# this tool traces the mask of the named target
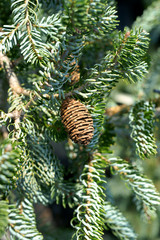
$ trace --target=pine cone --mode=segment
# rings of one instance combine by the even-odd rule
[[[68,98],[64,100],[61,107],[61,116],[62,122],[63,122],[70,137],[75,143],[79,143],[84,145],[88,145],[90,142],[93,136],[94,127],[93,126],[93,120],[90,114],[85,106],[80,101],[73,99]]]

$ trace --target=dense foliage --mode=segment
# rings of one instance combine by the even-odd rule
[[[150,220],[156,213],[156,207],[160,205],[160,195],[153,183],[143,172],[138,163],[157,153],[157,148],[154,133],[155,108],[159,106],[159,99],[148,93],[148,88],[143,88],[142,83],[147,87],[152,79],[155,88],[158,73],[155,69],[160,55],[158,50],[154,57],[148,73],[150,58],[148,53],[149,43],[149,35],[146,31],[156,28],[160,18],[160,14],[157,10],[160,6],[160,1],[154,1],[145,11],[142,17],[136,20],[132,29],[126,28],[122,31],[117,30],[118,24],[115,1],[109,0],[77,0],[73,1],[31,0],[11,0],[5,9],[2,2],[0,5],[5,10],[0,21],[0,54],[1,76],[4,82],[7,78],[9,83],[8,100],[1,110],[0,121],[2,133],[0,152],[0,237],[9,232],[11,239],[44,239],[41,233],[37,230],[34,209],[34,203],[41,203],[45,205],[55,202],[74,209],[71,225],[74,230],[73,239],[99,240],[103,239],[104,229],[110,229],[118,239],[139,239],[127,219],[114,203],[114,198],[109,187],[109,174],[114,179],[117,174],[130,189],[132,198],[138,210]],[[83,104],[83,112],[80,112],[84,119],[91,115],[94,130],[92,140],[85,145],[73,142],[70,138],[71,133],[66,131],[61,118],[61,106],[66,98],[76,99]],[[122,82],[135,87],[136,100],[130,105],[126,104],[117,107],[112,99],[112,95]],[[67,165],[63,164],[57,156],[53,145],[55,143],[62,142],[68,157]],[[120,136],[124,154],[119,153],[116,147]],[[131,147],[130,156],[126,156],[126,149]],[[10,15],[6,23],[5,14]],[[77,126],[72,123],[73,131]]]

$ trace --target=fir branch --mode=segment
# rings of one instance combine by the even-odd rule
[[[56,43],[52,41],[59,41],[62,37],[65,32],[66,28],[62,25],[61,21],[61,17],[60,14],[52,14],[52,15],[47,17],[43,17],[38,23],[34,23],[33,26],[40,29],[40,31],[44,33],[46,35],[50,36],[51,39],[50,40],[54,43]]]
[[[105,216],[105,222],[108,227],[112,230],[114,235],[118,237],[119,239],[124,240],[135,240],[137,239],[137,235],[135,234],[127,220],[118,209],[109,202],[105,202],[104,209],[105,209],[105,213],[104,218]]]
[[[23,138],[27,145],[27,150],[25,146],[21,146],[23,154],[21,154],[20,159],[22,163],[21,167],[18,174],[19,178],[17,179],[17,183],[18,189],[20,189],[27,197],[32,196],[32,199],[36,202],[48,203],[52,201],[55,197],[56,188],[55,187],[55,182],[62,182],[63,176],[62,167],[57,158],[53,154],[53,150],[50,144],[49,139],[47,133],[43,135],[39,132],[38,136],[35,131],[35,127],[33,123],[28,121],[29,126],[28,129],[30,129],[28,133],[22,132],[21,135],[24,134]],[[24,122],[22,126],[25,130],[27,126],[27,122]]]
[[[115,28],[117,24],[117,20],[116,11],[114,7],[109,6],[108,2],[106,1],[99,1],[91,0],[93,1],[84,0],[82,1],[70,1],[72,2],[65,1],[64,8],[65,9],[64,13],[66,16],[66,20],[68,29],[74,32],[79,33],[80,33],[87,36],[87,38],[98,39],[105,36],[109,31]]]
[[[153,114],[154,116],[153,110],[153,106],[151,102],[147,102],[141,101],[137,103],[136,103],[131,110],[129,117],[130,119],[130,124],[132,128],[131,138],[132,137],[136,144],[137,152],[141,158],[149,157],[152,154],[156,154],[157,152],[156,150],[157,148],[153,134]]]
[[[19,95],[16,93],[10,88],[8,93],[9,97],[8,100],[10,104],[10,106],[8,110],[8,113],[5,113],[2,111],[1,110],[0,121],[2,125],[7,125],[11,120],[12,118],[14,121],[14,125],[13,123],[14,128],[12,132],[10,132],[9,137],[12,137],[16,142],[20,137],[21,127],[22,119],[26,118],[25,117],[25,115],[28,109],[27,109],[33,101],[32,96],[30,96],[31,98],[28,103],[28,104],[25,105],[23,98],[25,96],[22,94]]]
[[[113,171],[113,174],[119,174],[122,178],[131,188],[135,193],[138,199],[140,199],[143,201],[144,205],[147,205],[147,207],[154,210],[156,206],[160,205],[160,195],[157,191],[152,181],[148,179],[143,175],[135,168],[130,164],[124,160],[116,158],[112,158],[108,159],[100,154],[99,153],[95,153],[95,155],[96,155],[102,159],[110,166]]]
[[[79,239],[84,239],[88,240],[93,239],[102,239],[103,229],[103,217],[104,211],[103,206],[104,202],[103,198],[104,196],[102,184],[103,184],[103,177],[104,177],[102,169],[103,167],[103,160],[96,160],[89,156],[89,161],[87,165],[85,165],[83,172],[80,177],[80,180],[83,187],[83,189],[79,191],[79,196],[80,194],[81,200],[80,204],[78,207],[75,211],[76,216],[77,217],[73,218],[72,223],[78,221],[77,224],[73,225],[77,230],[75,234],[78,240]]]
[[[17,239],[26,240],[31,239],[35,240],[37,239],[42,240],[43,238],[43,237],[38,231],[36,228],[35,214],[34,213],[33,206],[32,202],[27,199],[25,199],[21,202],[20,202],[17,208],[13,205],[10,205],[9,212],[9,229],[11,237],[11,239],[14,239],[15,236]]]
[[[31,47],[35,55],[38,60],[42,60],[42,58],[39,54],[36,48],[35,43],[33,40],[31,32],[30,22],[31,21],[27,20],[26,25],[28,36]]]
[[[38,21],[36,12],[39,6],[39,1],[23,0],[12,0],[12,5],[11,5],[14,17],[14,26],[4,26],[3,31],[0,35],[2,39],[0,43],[0,49],[7,51],[11,49],[14,43],[16,46],[18,39],[20,42],[20,49],[25,59],[30,62],[35,63],[39,63],[43,67],[47,65],[49,59],[54,58],[49,50],[51,45],[55,53],[58,46],[56,43],[56,47],[49,43],[46,43],[45,40],[41,41],[43,31],[46,34],[51,36],[52,42],[54,38],[54,40],[59,41],[60,34],[57,32],[64,31],[64,29],[61,24],[59,15],[53,15],[48,17],[41,20],[41,26],[35,23]],[[13,42],[13,44],[10,43]]]
[[[44,72],[40,71],[41,75],[44,77],[46,84],[45,89],[49,94],[49,92],[57,94],[56,93],[56,91],[59,95],[59,98],[63,98],[64,99],[65,92],[63,89],[65,84],[67,83],[71,84],[71,73],[75,67],[78,63],[80,59],[84,45],[84,40],[82,35],[82,37],[77,35],[73,36],[67,33],[62,41],[62,44],[58,50],[58,54],[57,55],[55,65],[51,64],[50,68],[46,69]]]
[[[20,23],[21,25],[26,24],[29,19],[32,22],[37,18],[36,11],[37,10],[39,5],[38,0],[32,0],[34,1],[28,0],[12,0],[12,2],[11,6],[14,17],[14,21],[16,24]]]
[[[5,163],[0,161],[0,168],[2,165],[2,177],[7,179],[6,183],[2,183],[3,193],[7,194],[6,190],[12,189],[15,179],[17,189],[23,196],[46,204],[56,200],[57,202],[62,201],[64,208],[67,203],[70,207],[77,206],[74,217],[76,231],[75,235],[76,239],[102,239],[103,231],[105,222],[110,226],[114,233],[122,239],[136,239],[136,236],[126,220],[118,210],[104,201],[105,196],[103,188],[106,164],[110,166],[113,171],[123,177],[124,181],[129,184],[136,195],[149,210],[154,211],[156,205],[160,205],[160,197],[151,181],[146,178],[128,163],[118,158],[107,159],[98,153],[92,154],[97,147],[98,139],[101,145],[98,149],[102,152],[108,153],[113,138],[112,127],[109,122],[105,125],[110,129],[100,136],[104,116],[106,97],[121,79],[136,82],[147,72],[146,53],[148,46],[148,40],[147,33],[142,30],[114,32],[111,45],[107,46],[107,53],[98,64],[91,64],[92,68],[84,71],[83,58],[81,66],[81,55],[86,53],[83,49],[91,39],[100,46],[94,48],[95,52],[102,44],[105,38],[108,42],[108,33],[115,28],[117,24],[115,7],[111,7],[110,2],[104,0],[63,1],[64,10],[41,19],[41,11],[37,11],[42,4],[37,0],[12,0],[13,20],[13,26],[6,26],[1,34],[0,45],[3,51],[10,50],[14,44],[20,44],[20,49],[25,59],[33,65],[38,63],[42,68],[41,74],[43,78],[37,75],[36,80],[32,80],[35,90],[26,94],[17,79],[9,62],[2,63],[10,83],[9,99],[10,107],[7,114],[2,113],[2,123],[7,125],[9,118],[14,118],[14,130],[9,133],[9,137],[19,142],[20,154],[15,155],[19,160],[19,166],[17,170],[17,159],[13,161],[10,172],[7,167],[12,163],[13,156],[10,151],[5,159]],[[59,138],[59,129],[63,131],[59,114],[60,106],[64,98],[78,96],[86,102],[87,107],[92,115],[95,130],[92,141],[84,150],[83,162],[77,172],[68,182],[64,180],[64,174],[63,167],[55,156],[50,141]],[[33,211],[33,204],[27,198],[20,202],[18,207],[11,207],[9,211],[9,227],[11,234],[11,240],[15,238],[24,240],[31,239],[44,239],[36,228],[35,217]],[[74,72],[80,66],[81,71],[78,75],[78,84],[72,86],[72,79]],[[54,8],[54,12],[62,10],[61,6]],[[114,112],[122,114],[122,107]],[[88,153],[88,163],[84,162]],[[6,152],[2,150],[2,159]],[[43,13],[48,14],[42,6]],[[28,68],[23,68],[27,73]],[[124,106],[123,110],[129,111]],[[70,167],[69,173],[73,173]],[[76,178],[80,175],[80,181]],[[16,178],[12,179],[14,173]]]
[[[113,42],[114,46],[114,50],[107,52],[106,56],[103,58],[99,64],[95,64],[92,69],[88,69],[87,77],[84,81],[89,83],[89,85],[85,92],[87,92],[89,97],[93,98],[98,97],[100,93],[102,98],[105,94],[109,95],[111,91],[116,85],[120,80],[128,80],[131,84],[131,82],[135,82],[142,78],[147,71],[148,66],[144,59],[149,42],[148,35],[144,30],[140,29],[139,30],[133,31],[133,30],[129,32],[125,29],[124,33],[119,33],[118,38],[118,45],[117,43],[117,39]],[[136,59],[138,54],[138,60]]]
[[[33,63],[39,63],[43,68],[47,62],[50,55],[50,53],[47,48],[47,45],[41,41],[41,38],[40,31],[33,27],[33,24],[36,22],[37,18],[37,14],[36,12],[39,6],[39,4],[37,0],[35,1],[25,0],[16,1],[18,0],[13,0],[12,2],[12,6],[14,17],[14,21],[15,23],[20,25],[21,29],[19,38],[20,42],[20,48],[23,55],[26,60]]]
[[[63,181],[57,181],[56,179],[55,183],[56,184],[52,186],[51,191],[52,199],[54,195],[55,200],[56,198],[56,203],[59,204],[61,202],[64,208],[66,208],[67,205],[71,208],[78,206],[80,197],[78,194],[78,193],[82,187],[79,183],[72,183],[71,181],[67,181],[61,180]]]
[[[125,29],[124,36],[120,36],[119,41],[119,45],[117,48],[116,53],[114,57],[114,69],[119,71],[119,75],[122,79],[126,79],[130,82],[135,82],[143,76],[147,71],[147,63],[143,60],[147,50],[149,42],[148,35],[148,33],[141,29],[133,31],[133,30],[129,32]],[[138,58],[139,60],[137,62],[137,55],[138,53]],[[127,50],[127,55],[126,53]]]
[[[113,61],[114,64],[117,65],[119,56],[123,50],[123,48],[124,48],[128,38],[130,36],[130,32],[128,31],[129,32],[125,32],[123,39],[122,37],[122,42],[121,43],[116,50],[116,51]]]
[[[18,164],[19,150],[15,148],[15,145],[8,141],[5,141],[1,144],[0,149],[0,188],[1,194],[7,195],[9,190],[12,189],[16,179],[15,173],[16,174],[18,168]]]
[[[154,219],[156,218],[156,209],[152,209],[146,205],[145,205],[141,199],[139,199],[135,196],[133,199],[136,206],[138,212],[140,213],[143,220],[150,222]]]
[[[11,50],[12,47],[17,44],[17,37],[20,25],[19,26],[19,22],[17,25],[13,25],[7,26],[9,25],[4,25],[3,27],[0,31],[0,53],[2,52],[6,52]]]
[[[8,220],[8,202],[4,200],[1,200],[0,198],[0,238],[2,237],[4,233],[6,228],[7,228]]]
[[[86,26],[87,19],[86,14],[88,9],[88,5],[87,0],[77,1],[70,0],[72,1],[68,2],[70,1],[64,1],[64,17],[66,14],[66,18],[67,26],[68,27],[70,31],[77,32],[84,31],[86,30]],[[80,14],[79,15],[79,10],[82,13]]]

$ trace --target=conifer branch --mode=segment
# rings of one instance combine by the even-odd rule
[[[9,26],[8,25],[3,27],[4,28],[0,28],[0,54],[2,50],[2,52],[4,52],[8,51],[12,48],[12,44],[11,43],[15,44],[15,45],[17,44],[17,40],[16,35],[18,32],[20,26],[19,22],[18,24]]]
[[[10,188],[11,190],[15,182],[16,176],[16,172],[18,169],[18,164],[19,150],[14,146],[16,145],[10,142],[12,141],[8,141],[8,139],[3,142],[2,141],[0,148],[0,195],[8,196],[7,195]]]
[[[1,200],[1,195],[0,198],[0,238],[2,237],[4,233],[6,228],[7,228],[8,220],[8,201],[6,200]]]
[[[36,47],[32,38],[31,29],[30,24],[31,24],[29,20],[27,20],[26,25],[28,36],[32,49],[36,56],[39,60],[42,60],[42,58],[38,53],[36,49]],[[26,14],[26,18],[28,15],[29,14]]]
[[[146,205],[152,210],[153,208],[154,210],[156,206],[160,205],[160,194],[159,194],[151,180],[148,179],[137,170],[139,169],[137,169],[130,164],[124,160],[116,158],[114,158],[106,159],[108,158],[99,153],[95,153],[95,156],[97,156],[104,160],[106,163],[106,164],[110,166],[113,171],[114,174],[119,174],[126,183],[128,183],[128,184],[135,193],[138,199],[140,199],[143,201],[144,205]]]
[[[140,101],[135,104],[131,109],[129,116],[130,120],[130,124],[132,128],[132,131],[131,136],[135,142],[137,150],[137,152],[141,158],[149,157],[149,156],[153,154],[155,155],[158,152],[156,151],[157,147],[155,141],[155,139],[153,133],[153,127],[154,107],[152,103],[152,102],[145,101]]]
[[[81,195],[81,200],[80,204],[75,211],[76,216],[73,218],[72,222],[78,223],[72,226],[77,229],[77,230],[75,234],[77,237],[77,239],[81,239],[90,240],[93,238],[98,239],[102,239],[103,229],[103,225],[104,225],[103,221],[104,211],[103,207],[104,201],[103,196],[104,198],[103,185],[104,181],[103,179],[104,177],[102,169],[104,165],[103,160],[100,160],[93,158],[93,156],[89,154],[89,160],[88,164],[85,165],[83,172],[80,177],[80,183],[81,181],[83,188],[79,191],[80,197]]]
[[[128,162],[115,157],[111,158],[106,157],[111,151],[110,147],[113,143],[113,138],[116,132],[112,123],[112,117],[116,114],[120,116],[124,113],[128,113],[132,107],[124,105],[111,108],[106,110],[109,117],[105,116],[106,97],[121,79],[136,83],[148,70],[148,61],[146,55],[149,41],[148,34],[141,29],[134,30],[114,31],[117,25],[116,11],[112,1],[100,0],[51,1],[47,0],[11,0],[12,18],[13,25],[4,26],[0,31],[0,62],[5,71],[9,83],[8,102],[10,106],[6,115],[2,110],[0,123],[8,127],[10,142],[16,141],[17,145],[11,144],[11,149],[7,150],[8,143],[0,148],[0,189],[4,197],[14,188],[24,197],[23,201],[17,194],[19,201],[18,206],[9,206],[9,228],[11,239],[30,240],[43,239],[42,235],[37,231],[35,217],[33,210],[33,203],[38,202],[46,204],[56,201],[58,205],[61,201],[63,206],[76,207],[72,224],[76,230],[75,240],[98,240],[103,239],[103,232],[105,224],[109,226],[115,235],[124,240],[135,240],[137,236],[119,210],[106,201],[106,181],[105,170],[108,165],[114,174],[119,174],[123,181],[127,183],[141,202],[146,214],[150,211],[155,212],[155,207],[160,204],[160,196],[154,187],[153,183]],[[93,136],[88,146],[79,146],[76,141],[69,147],[73,150],[68,153],[69,167],[66,169],[57,157],[52,145],[52,141],[58,142],[67,138],[60,114],[60,110],[65,98],[78,98],[86,107],[90,113],[89,117],[93,126]],[[33,90],[28,90],[22,87],[14,71],[14,65],[4,53],[11,50],[15,44],[19,47],[12,50],[17,52],[18,57],[20,51],[27,63],[21,64],[19,70],[27,75],[26,82]],[[142,146],[142,138],[152,140],[152,124],[153,114],[147,110],[147,116],[141,122],[141,132],[138,128],[139,124],[135,124],[134,133],[135,140]],[[80,118],[87,119],[89,115],[77,107],[73,111],[80,111],[78,124],[76,118],[74,124],[68,121],[69,128],[75,135],[80,132],[76,128],[84,130],[87,122],[83,125]],[[52,6],[53,14],[49,15],[44,5]],[[155,145],[150,141],[148,153]],[[146,133],[147,125],[149,119],[150,130]],[[137,120],[138,112],[132,117]],[[0,210],[3,205],[0,200]],[[136,137],[137,131],[140,136]]]
[[[18,23],[16,27],[15,25],[15,29],[14,27],[13,30],[7,34],[6,33],[5,38],[9,39],[11,35],[12,35],[18,30],[19,26],[19,25]],[[2,44],[4,40],[3,37],[0,41],[0,44]],[[0,32],[4,32],[3,28],[0,28]]]
[[[105,202],[104,209],[105,209],[105,213],[104,218],[105,216],[105,222],[108,227],[112,230],[114,235],[118,237],[119,239],[126,240],[136,240],[137,238],[137,236],[131,227],[128,221],[127,220],[119,210],[113,205],[109,202]]]
[[[89,156],[89,157],[88,161],[89,160],[88,164],[89,168],[88,167],[87,182],[87,190],[86,194],[89,196],[91,194],[90,189],[91,185],[93,181],[92,176],[91,178],[93,169],[93,164],[91,160],[91,156]],[[89,218],[91,214],[90,215],[89,207],[88,207],[90,204],[91,203],[89,199],[88,199],[86,207],[86,212]],[[88,221],[87,217],[85,221],[88,222]]]
[[[119,46],[119,47],[116,51],[113,61],[113,62],[116,66],[118,62],[118,59],[117,59],[119,56],[121,52],[125,46],[125,44],[127,40],[127,39],[130,35],[130,32],[126,32],[122,41],[120,45]]]
[[[9,226],[10,234],[12,238],[15,237],[19,239],[25,240],[30,239],[37,240],[35,239],[43,240],[43,237],[41,233],[40,234],[36,227],[35,214],[34,212],[32,200],[28,200],[26,197],[24,200],[19,203],[17,207],[13,205],[10,206],[9,211],[9,217],[8,222],[9,220]]]

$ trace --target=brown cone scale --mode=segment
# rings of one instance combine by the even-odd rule
[[[62,102],[61,109],[61,117],[62,121],[65,126],[68,133],[71,139],[76,143],[78,143],[84,145],[88,145],[93,137],[94,128],[93,125],[93,120],[90,114],[85,106],[78,100],[73,99],[71,98],[67,98]]]

